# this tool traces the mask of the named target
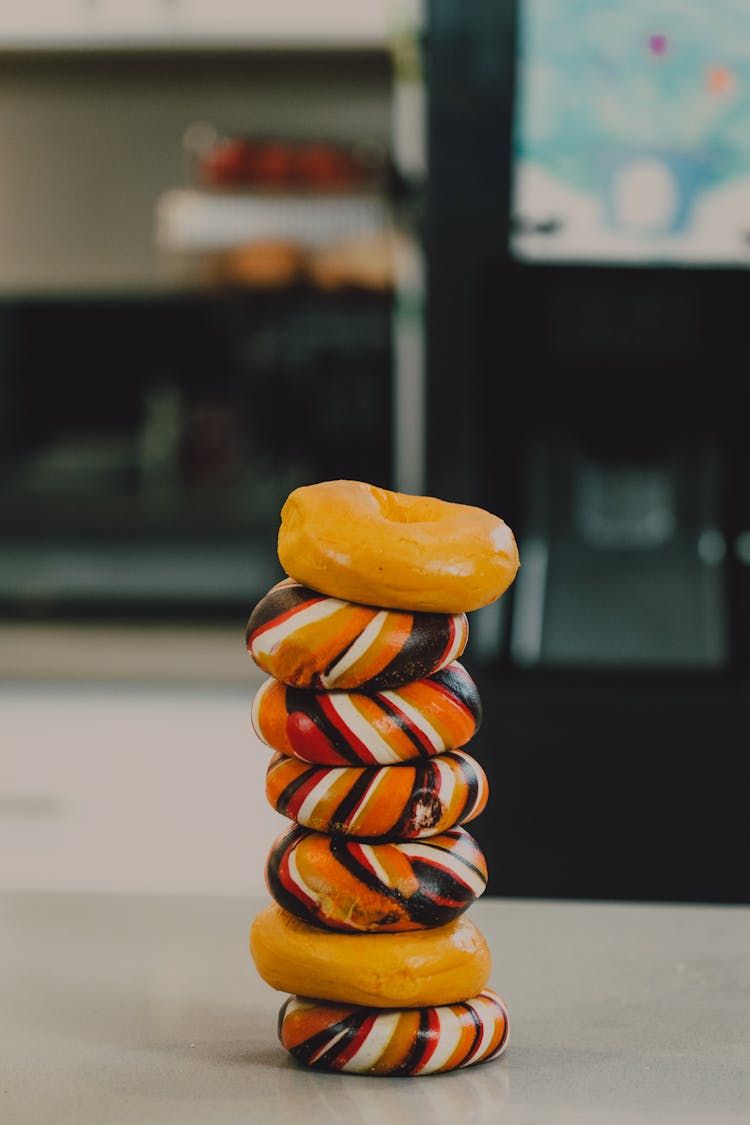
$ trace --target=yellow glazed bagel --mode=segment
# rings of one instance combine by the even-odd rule
[[[273,903],[258,915],[251,926],[250,948],[259,976],[275,990],[319,999],[382,1008],[418,1007],[456,1003],[481,992],[488,982],[491,968],[491,955],[482,934],[466,915],[437,928],[399,933],[365,934],[338,933],[307,924]]]
[[[520,563],[513,533],[502,519],[476,507],[394,492],[358,481],[336,480],[297,488],[288,497],[282,509],[278,545],[278,558],[286,573],[304,585],[332,597],[373,606],[453,614],[473,611],[496,600],[512,583]]]

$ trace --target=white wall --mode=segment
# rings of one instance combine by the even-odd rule
[[[274,838],[291,823],[272,810],[264,798],[265,772],[272,753],[253,733],[250,721],[251,697],[264,678],[244,650],[242,623],[231,634],[188,632],[167,637],[157,631],[32,628],[24,645],[19,627],[0,631],[0,664],[9,670],[14,652],[25,647],[25,656],[17,663],[25,678],[6,678],[0,689],[3,734],[0,750],[0,889],[161,893],[264,894],[264,862]],[[58,664],[58,681],[47,678],[53,653]],[[40,676],[34,679],[29,665],[36,652]],[[66,667],[65,646],[70,647],[72,659]],[[89,641],[88,657],[79,647]]]
[[[0,889],[119,892],[264,894],[264,861],[274,838],[291,823],[269,808],[264,797],[265,770],[272,752],[253,736],[249,722],[251,692],[169,688],[157,692],[131,687],[30,686],[0,689],[3,716],[3,781],[0,787]]]

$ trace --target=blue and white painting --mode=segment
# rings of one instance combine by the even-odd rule
[[[520,7],[518,68],[515,100],[512,252],[521,259],[750,264],[750,0],[524,0]]]

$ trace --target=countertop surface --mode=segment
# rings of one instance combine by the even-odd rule
[[[7,1125],[183,1125],[241,1123],[373,1125],[420,1122],[503,1123],[724,1123],[750,1120],[750,912],[749,908],[575,903],[482,899],[469,913],[489,941],[493,956],[492,985],[509,1003],[510,1043],[502,1058],[447,1075],[399,1079],[320,1074],[298,1067],[276,1039],[276,1015],[284,998],[257,978],[247,947],[248,926],[266,898],[7,892],[0,899],[0,1118]]]

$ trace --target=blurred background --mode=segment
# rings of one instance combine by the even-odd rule
[[[0,888],[261,894],[264,856],[284,821],[264,804],[266,750],[250,732],[249,705],[261,678],[243,648],[244,624],[254,604],[281,575],[275,552],[280,507],[292,487],[339,476],[480,505],[502,515],[516,532],[523,566],[508,595],[473,616],[465,663],[479,684],[486,719],[471,748],[490,775],[490,807],[471,827],[486,852],[495,895],[747,903],[750,586],[750,492],[745,314],[750,264],[750,14],[739,0],[623,0],[615,6],[588,0],[321,0],[312,7],[301,0],[27,0],[0,11],[0,520]]]

